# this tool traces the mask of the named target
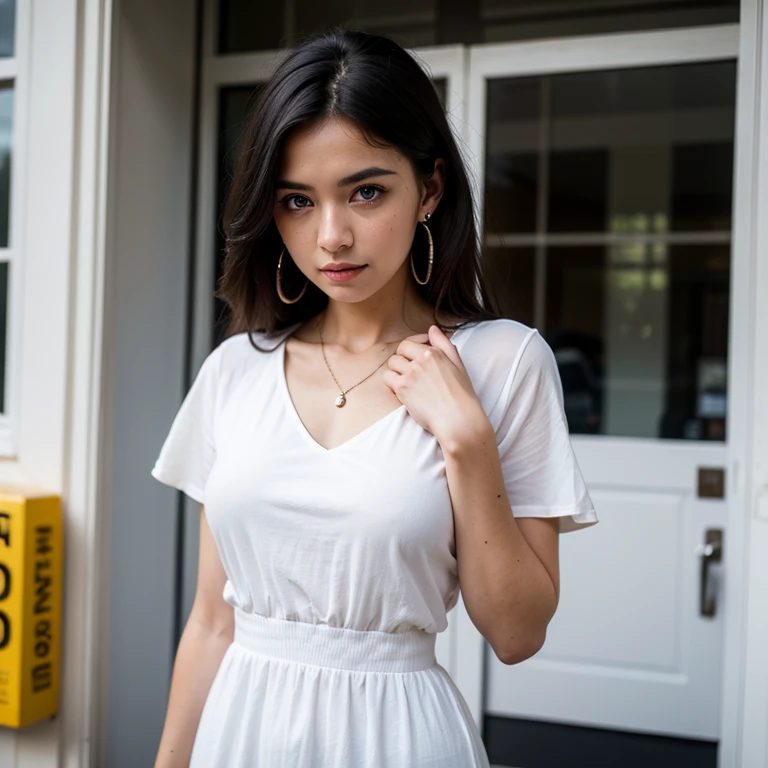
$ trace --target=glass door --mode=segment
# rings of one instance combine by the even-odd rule
[[[566,413],[576,452],[602,522],[593,530],[561,539],[562,597],[542,652],[520,666],[504,666],[489,652],[485,680],[485,734],[492,760],[506,718],[653,733],[708,742],[715,751],[719,733],[723,606],[717,580],[728,560],[711,569],[703,586],[699,545],[715,530],[727,540],[723,472],[726,462],[728,345],[737,27],[728,27],[472,47],[468,75],[470,149],[477,162],[487,283],[506,316],[537,327],[554,350],[562,379]],[[716,601],[712,616],[703,609],[707,595]]]

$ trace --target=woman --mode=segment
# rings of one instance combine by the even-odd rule
[[[264,87],[249,120],[224,217],[227,252],[219,293],[233,311],[229,336],[206,359],[172,425],[152,475],[202,503],[198,593],[178,651],[156,767],[380,768],[488,766],[483,744],[461,695],[434,655],[435,638],[461,591],[470,617],[503,663],[515,664],[539,651],[559,599],[558,533],[596,522],[595,513],[572,452],[554,355],[535,330],[493,314],[480,278],[480,257],[466,172],[430,79],[407,53],[389,40],[360,33],[337,32],[295,48]]]

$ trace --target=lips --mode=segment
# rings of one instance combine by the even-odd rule
[[[352,269],[357,269],[361,268],[366,265],[361,265],[342,262],[338,263],[330,263],[325,265],[322,269],[322,271],[338,271]]]
[[[325,274],[328,279],[336,283],[345,282],[352,279],[361,273],[365,269],[367,265],[358,265],[346,263],[336,263],[326,265],[321,271]]]

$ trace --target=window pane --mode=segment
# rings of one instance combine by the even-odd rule
[[[14,103],[14,92],[11,85],[0,86],[0,247],[9,247],[9,232],[10,188],[12,145],[12,134]]]
[[[606,228],[608,208],[608,175],[609,157],[607,151],[600,149],[591,150],[578,148],[551,152],[548,192],[547,229],[553,232],[600,232]]]
[[[706,440],[725,440],[730,248],[726,245],[671,246],[655,244],[637,245],[550,248],[547,252],[546,336],[558,360],[565,396],[566,412],[572,433]]]
[[[489,81],[483,242],[489,289],[505,315],[539,327],[555,350],[563,382],[569,426],[574,433],[681,439],[724,440],[725,426],[730,239],[734,140],[735,62],[708,63]]]
[[[219,5],[220,13],[220,26],[219,53],[226,53],[275,49],[291,45],[308,36],[336,26],[344,26],[390,37],[406,47],[437,45],[436,13],[437,0],[331,0],[327,2],[312,0],[294,0],[288,12],[286,4],[273,4],[255,3],[251,0],[221,0]]]
[[[485,285],[500,312],[505,316],[532,326],[534,322],[535,248],[515,248],[495,247],[486,249],[483,264]]]
[[[284,48],[284,29],[285,7],[282,3],[262,3],[251,0],[220,0],[219,5],[219,53],[226,53]]]
[[[473,0],[479,4],[485,42],[496,42],[514,40],[659,29],[739,22],[739,0]]]
[[[215,257],[215,284],[218,284],[223,271],[224,247],[224,239],[221,224],[221,214],[240,149],[240,141],[247,117],[260,88],[259,84],[221,88],[219,106],[217,185]],[[220,342],[226,329],[226,304],[214,296],[215,344]]]
[[[458,0],[439,3],[435,0],[298,0],[288,3],[259,3],[252,0],[219,0],[219,53],[276,49],[296,42],[306,36],[340,25],[390,37],[406,47],[492,42],[731,23],[739,21],[739,0],[617,0],[597,2],[590,0]]]
[[[551,77],[498,79],[488,82],[485,231],[489,233],[532,233],[540,229],[555,233],[603,232],[614,229],[616,218],[640,214],[662,217],[664,231],[729,231],[731,224],[734,125],[735,119],[735,62],[723,62],[560,75]]]
[[[723,143],[706,143],[672,147],[671,207],[670,228],[675,231],[701,231],[705,230],[726,231],[731,229],[733,163],[734,159],[733,138]]]
[[[504,233],[531,233],[536,232],[539,188],[539,153],[543,139],[541,132],[541,83],[539,79],[494,79],[488,83],[486,163],[484,225],[486,233],[500,235]]]
[[[611,216],[663,212],[672,231],[730,230],[735,108],[735,61],[699,64],[562,75],[544,80],[548,102],[542,105],[541,121],[547,128],[550,150],[547,228],[553,232],[601,231],[610,226]]]
[[[16,4],[15,0],[0,0],[0,57],[13,57],[15,54],[15,16]]]

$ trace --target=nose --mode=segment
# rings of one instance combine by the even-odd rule
[[[320,219],[317,237],[319,247],[330,253],[334,253],[344,247],[351,247],[353,240],[352,234],[347,217],[344,212],[337,207],[329,204],[323,208]]]

